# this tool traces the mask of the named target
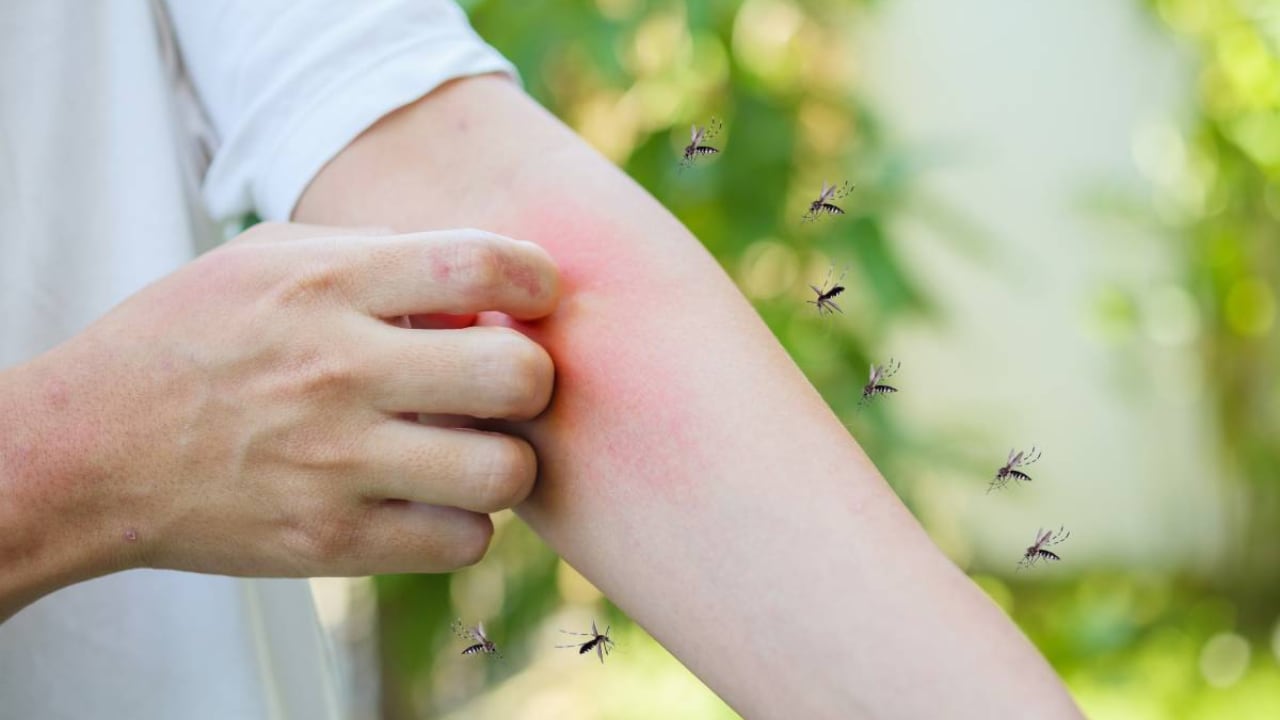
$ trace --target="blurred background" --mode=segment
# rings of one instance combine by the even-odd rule
[[[1280,0],[878,0],[705,0],[474,0],[463,3],[478,31],[519,66],[527,90],[656,196],[704,241],[944,550],[1015,619],[1054,665],[1090,718],[1121,719],[1280,718],[1280,343],[1276,327],[1280,273]],[[481,565],[453,575],[316,581],[317,603],[346,663],[357,718],[732,718],[737,716],[514,518],[500,516],[492,552]],[[1044,451],[1030,483],[986,495],[988,482],[1010,451],[1035,444]],[[557,630],[585,631],[593,620],[610,625],[618,647],[605,665],[554,645],[568,641]],[[676,161],[693,125],[714,117],[723,120],[719,155],[680,173]],[[1038,526],[1070,529],[1059,565],[1014,572]],[[856,182],[842,217],[802,225],[799,217],[824,180]],[[902,361],[894,383],[903,391],[855,414],[868,362]],[[842,315],[819,319],[805,302],[832,266],[848,270]],[[462,657],[450,621],[485,622],[505,658]]]

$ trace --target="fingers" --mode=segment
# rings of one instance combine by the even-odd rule
[[[497,310],[526,321],[546,316],[554,309],[559,293],[558,272],[549,255],[537,245],[475,230],[447,230],[366,239],[343,254],[342,262],[348,275],[346,286],[362,311],[380,317],[404,315],[444,314],[467,316],[485,310]]]
[[[494,512],[515,506],[524,500],[532,490],[536,477],[536,459],[533,448],[522,439],[502,434],[463,429],[424,426],[400,420],[387,420],[370,431],[362,447],[366,472],[361,479],[360,491],[366,498],[403,500],[455,507],[482,513]]]
[[[493,531],[493,524],[488,516],[454,508],[403,502],[384,502],[372,507],[365,515],[351,547],[344,553],[350,566],[345,574],[446,572],[477,563],[486,553]]]
[[[462,415],[479,418],[530,419],[540,414],[549,403],[554,383],[554,368],[550,356],[542,347],[517,331],[502,327],[470,327],[454,330],[402,330],[384,323],[371,324],[366,354],[371,401],[376,409],[387,412],[409,412]]]

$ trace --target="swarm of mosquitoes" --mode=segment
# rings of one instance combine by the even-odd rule
[[[1028,451],[1011,449],[1005,463],[998,468],[988,486],[987,493],[1006,488],[1009,484],[1032,483],[1032,478],[1024,469],[1040,460],[1040,450],[1033,445]],[[678,163],[680,172],[693,167],[699,159],[721,153],[720,149],[710,144],[722,129],[722,122],[713,116],[705,126],[691,125],[689,143],[683,148]],[[800,219],[807,224],[828,216],[846,215],[845,210],[836,203],[850,194],[856,187],[849,182],[830,184],[824,180],[818,196],[810,202]],[[1047,548],[1060,544],[1071,535],[1064,527],[1055,530],[1038,530],[1033,544],[1027,547],[1017,565],[1017,570],[1028,569],[1042,562],[1061,561],[1061,556]],[[832,282],[835,267],[831,266],[821,285],[809,285],[815,297],[805,302],[814,306],[819,317],[844,313],[836,299],[848,289],[843,284],[847,269]],[[610,625],[602,633],[593,619],[590,632],[559,631],[563,634],[583,639],[555,647],[577,649],[579,655],[595,654],[602,664],[614,647]],[[460,619],[453,621],[452,630],[466,645],[461,651],[461,655],[478,655],[501,659],[502,655],[494,642],[486,634],[483,623],[468,627]],[[891,358],[884,364],[872,364],[858,404],[859,408],[881,396],[897,393],[899,388],[886,382],[900,369],[900,362]]]
[[[846,210],[836,203],[849,195],[856,187],[850,182],[830,183],[824,180],[817,197],[810,202],[801,218],[804,223],[816,222],[824,217],[846,215]],[[1025,469],[1040,459],[1040,450],[1034,446],[1029,450],[1011,450],[1004,464],[996,472],[987,489],[987,493],[1003,489],[1010,484],[1029,483],[1033,480]],[[713,116],[705,126],[691,125],[690,140],[683,150],[679,161],[680,171],[691,168],[699,158],[720,153],[720,149],[707,143],[722,130],[722,123]],[[805,303],[813,305],[819,317],[844,313],[837,299],[847,289],[844,283],[847,269],[832,281],[836,269],[833,265],[820,285],[808,285],[815,295]],[[900,368],[900,363],[892,358],[885,364],[871,363],[868,379],[862,390],[858,405],[859,410],[878,397],[899,392],[898,387],[887,382]],[[1062,560],[1060,556],[1044,548],[1060,543],[1070,535],[1060,528],[1058,532],[1038,532],[1035,544],[1027,549],[1018,568],[1033,566],[1040,561]]]
[[[998,468],[987,489],[987,493],[1005,488],[1011,481],[1015,484],[1032,482],[1031,476],[1021,468],[1025,468],[1040,459],[1041,453],[1037,447],[1033,446],[1030,450],[1024,451],[1011,449],[1004,465]],[[1034,567],[1039,561],[1059,561],[1063,559],[1056,553],[1045,548],[1060,543],[1067,539],[1071,533],[1061,526],[1057,531],[1037,530],[1035,542],[1027,548],[1018,564],[1017,570]]]
[[[467,645],[459,653],[463,655],[481,655],[501,660],[502,656],[495,643],[486,635],[483,623],[472,626],[465,625],[460,618],[452,623],[453,632]],[[561,633],[587,639],[572,642],[565,645],[557,645],[556,648],[576,648],[579,655],[585,655],[594,651],[602,664],[612,650],[615,642],[610,636],[611,626],[607,626],[603,633],[599,631],[596,623],[593,619],[590,633],[583,633],[560,630]]]

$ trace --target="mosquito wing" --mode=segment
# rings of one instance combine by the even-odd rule
[[[1024,454],[1021,450],[1009,460],[1010,467],[1016,467],[1020,465],[1022,461]]]
[[[691,145],[697,146],[703,138],[706,130],[695,125],[691,125]]]
[[[486,635],[482,621],[476,627],[471,630],[472,635],[478,642],[487,644],[489,641]]]
[[[823,203],[830,198],[836,189],[834,185],[828,186],[827,182],[824,179],[819,199],[819,203]]]
[[[879,380],[883,371],[883,367],[872,364],[871,367],[868,384],[873,386],[878,383]]]

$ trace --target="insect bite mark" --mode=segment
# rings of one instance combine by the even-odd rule
[[[502,273],[507,282],[525,291],[531,298],[540,294],[542,288],[537,273],[530,267],[505,259],[502,262]]]
[[[44,399],[50,409],[57,411],[65,410],[69,404],[69,392],[66,383],[61,380],[55,378],[46,382],[44,389]]]
[[[454,270],[454,266],[448,259],[440,258],[433,258],[430,263],[430,273],[433,281],[440,283],[446,283],[452,277]]]

